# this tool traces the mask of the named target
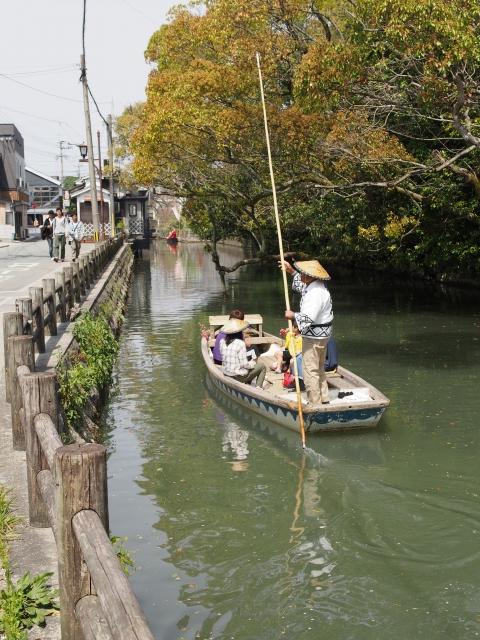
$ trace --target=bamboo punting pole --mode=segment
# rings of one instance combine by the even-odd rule
[[[288,284],[284,261],[284,255],[282,233],[278,209],[276,189],[272,161],[268,123],[265,102],[263,83],[260,60],[260,54],[257,52],[256,56],[264,120],[265,133],[271,182],[275,216],[283,280],[286,310],[291,311],[288,289]],[[304,449],[306,445],[306,441],[304,421],[301,395],[295,346],[295,342],[293,339],[291,348],[294,366],[295,385],[297,398],[298,413],[302,445]],[[293,327],[292,320],[288,319],[289,329],[293,336]]]

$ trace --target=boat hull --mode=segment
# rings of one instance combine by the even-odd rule
[[[345,409],[339,408],[323,409],[317,412],[313,411],[304,412],[305,430],[310,433],[325,431],[333,431],[359,429],[376,427],[385,410],[386,406],[368,406],[370,403],[362,403],[362,405],[354,408]],[[240,405],[286,428],[300,433],[300,426],[298,416],[298,410],[292,407],[283,406],[274,401],[258,397],[258,393],[250,393],[247,385],[241,390],[229,384],[209,370],[208,374],[212,384],[221,392],[234,400]]]

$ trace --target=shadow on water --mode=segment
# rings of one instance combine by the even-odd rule
[[[360,640],[424,638],[439,640],[475,638],[480,632],[478,457],[480,438],[476,417],[480,348],[472,328],[472,299],[456,298],[455,317],[448,316],[445,300],[436,294],[429,298],[396,285],[394,293],[378,284],[332,281],[337,332],[342,362],[386,392],[393,402],[377,430],[358,433],[318,434],[307,441],[314,454],[303,453],[297,435],[243,409],[221,394],[211,395],[204,386],[205,374],[199,346],[199,324],[207,322],[209,314],[225,313],[236,305],[263,314],[267,330],[277,332],[282,323],[283,305],[278,271],[252,268],[239,273],[230,281],[231,300],[225,301],[211,263],[200,247],[179,246],[175,255],[160,245],[138,262],[125,322],[117,374],[119,390],[109,409],[112,420],[109,493],[112,532],[129,537],[128,545],[139,568],[131,580],[158,639],[277,640],[284,637],[306,640]],[[458,375],[464,350],[464,375]]]

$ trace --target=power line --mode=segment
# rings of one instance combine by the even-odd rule
[[[2,74],[11,77],[30,75],[40,75],[61,73],[65,73],[73,69],[78,68],[78,65],[64,65],[60,67],[56,67],[41,69],[27,71],[17,72],[2,72]]]
[[[87,86],[89,94],[91,97],[95,105],[97,111],[100,117],[108,128],[109,124],[101,112],[98,105],[96,100],[95,99],[88,83],[87,81]]]
[[[0,110],[9,112],[16,113],[29,117],[49,122],[55,123],[61,126],[66,126],[70,128],[70,130],[74,132],[76,136],[82,138],[83,136],[73,127],[66,121],[47,118],[19,110],[4,106],[0,106]]]
[[[45,91],[32,86],[28,84],[18,80],[10,77],[6,74],[0,73],[0,77],[7,79],[15,83],[30,89],[42,94],[52,97],[63,100],[76,103],[80,103],[83,101],[75,99],[62,96]]]

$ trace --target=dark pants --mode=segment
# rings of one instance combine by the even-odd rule
[[[80,240],[72,239],[71,242],[72,257],[74,261],[75,260],[78,259],[80,252],[81,246],[81,242]]]
[[[238,381],[244,383],[249,383],[257,377],[256,386],[261,388],[264,381],[266,373],[266,366],[262,363],[257,363],[254,368],[250,370],[247,374],[243,375],[233,376]]]
[[[53,237],[51,236],[47,236],[46,238],[48,245],[49,255],[51,259],[53,256]]]
[[[53,258],[64,260],[65,256],[65,245],[66,239],[64,234],[60,234],[58,235],[54,235],[53,242]]]

